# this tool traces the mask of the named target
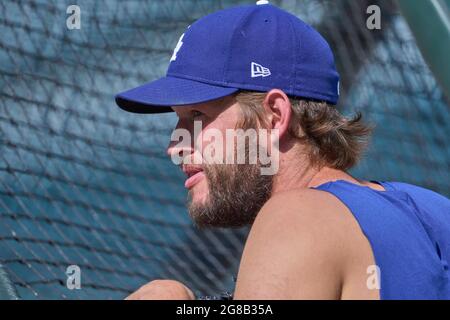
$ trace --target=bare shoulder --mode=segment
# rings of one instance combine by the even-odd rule
[[[317,231],[324,230],[329,228],[339,230],[344,226],[340,223],[345,223],[348,217],[348,209],[343,203],[330,193],[319,190],[311,189],[293,189],[295,190],[286,191],[278,194],[269,199],[260,211],[255,221],[254,228],[257,229],[261,228],[265,225],[269,225],[276,223],[285,227],[293,224],[297,227],[308,228],[312,225],[317,225],[321,227]]]
[[[355,240],[365,242],[364,238],[355,220],[344,204],[331,194],[323,191],[311,189],[299,189],[285,192],[275,195],[263,206],[251,228],[244,250],[239,270],[235,297],[245,299],[338,299],[342,297],[343,284],[347,277],[349,266],[349,261],[360,258],[362,250],[368,249],[355,247]]]

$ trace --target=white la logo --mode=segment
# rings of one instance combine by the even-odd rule
[[[178,51],[179,51],[183,44],[182,40],[183,40],[185,33],[183,33],[179,39],[177,44],[175,48],[172,56],[170,60],[170,62],[171,62],[176,60]],[[190,24],[188,27],[189,30],[190,26]]]

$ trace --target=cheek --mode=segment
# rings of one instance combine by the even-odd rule
[[[230,144],[234,141],[227,141],[227,130],[235,130],[236,121],[228,121],[216,121],[209,124],[203,128],[201,134],[197,136],[195,143],[196,143],[196,151],[201,154],[206,163],[214,164],[224,163],[225,156],[227,155],[227,143]]]

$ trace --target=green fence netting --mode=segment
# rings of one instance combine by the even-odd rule
[[[232,289],[247,229],[198,231],[194,228],[186,212],[182,173],[166,158],[164,150],[175,122],[174,115],[140,116],[125,113],[116,107],[113,98],[115,93],[162,76],[179,37],[188,25],[200,17],[217,10],[252,1],[173,0],[169,1],[108,0],[76,1],[81,10],[81,30],[68,30],[66,9],[74,1],[6,1],[0,3],[0,261],[21,298],[30,299],[120,299],[148,281],[158,278],[177,279],[187,284],[198,294],[215,294]],[[414,38],[395,1],[299,0],[295,1],[272,1],[313,25],[328,39],[335,53],[342,80],[342,97],[338,107],[345,113],[359,110],[378,125],[372,143],[363,162],[351,172],[364,179],[397,180],[417,184],[450,196],[449,174],[450,150],[447,143],[450,132],[449,105],[418,49]],[[366,28],[367,6],[377,4],[382,12],[382,30],[370,30]],[[66,268],[75,264],[81,269],[81,289],[68,290]]]

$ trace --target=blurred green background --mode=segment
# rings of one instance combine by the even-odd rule
[[[66,29],[66,9],[73,1],[6,1],[0,2],[0,182],[0,262],[20,297],[27,299],[121,299],[144,283],[157,278],[169,278],[183,281],[198,294],[215,294],[232,289],[247,229],[198,231],[193,227],[185,209],[186,193],[183,186],[183,176],[165,155],[164,151],[175,123],[174,115],[143,116],[125,113],[115,106],[114,94],[164,75],[174,47],[187,26],[204,15],[225,8],[254,1],[212,0],[122,1],[116,0],[76,1],[81,9],[81,30]],[[447,144],[450,133],[449,101],[442,90],[448,85],[448,29],[444,17],[448,17],[448,1],[328,0],[270,1],[295,14],[318,29],[329,42],[335,54],[342,79],[341,98],[338,108],[345,113],[360,111],[377,126],[371,146],[362,163],[351,172],[359,178],[410,182],[450,196],[450,149]],[[367,6],[377,4],[382,12],[381,30],[370,30],[366,28]],[[69,290],[66,286],[66,267],[77,264],[81,269],[81,290]]]

